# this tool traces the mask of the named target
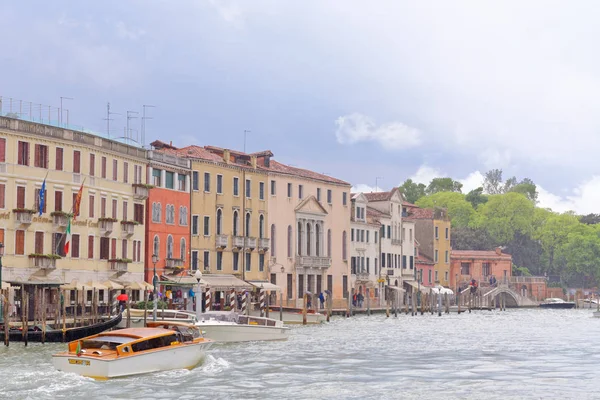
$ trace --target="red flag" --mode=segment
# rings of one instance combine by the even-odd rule
[[[80,205],[82,197],[83,187],[83,183],[82,183],[78,192],[76,196],[75,201],[73,207],[73,221],[75,221],[77,216],[79,216],[80,212]]]

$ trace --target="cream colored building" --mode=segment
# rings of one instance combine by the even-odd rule
[[[74,283],[78,285],[111,280],[119,282],[140,282],[144,280],[144,229],[145,201],[148,191],[143,185],[146,181],[145,150],[89,134],[0,116],[0,240],[5,246],[2,280],[17,284],[41,284]],[[68,214],[72,212],[75,197],[83,182],[83,193],[79,213],[71,228],[72,236],[69,254],[64,254],[63,250]],[[39,195],[44,179],[46,179],[45,206],[41,216],[37,213]]]

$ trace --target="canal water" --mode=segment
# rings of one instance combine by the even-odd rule
[[[402,399],[472,399],[546,398],[577,399],[600,398],[600,319],[593,319],[591,310],[531,310],[479,311],[468,314],[400,316],[386,319],[384,315],[358,316],[348,319],[339,317],[322,326],[294,327],[288,342],[215,345],[210,351],[204,364],[191,371],[178,370],[108,381],[97,381],[55,371],[51,363],[51,354],[64,349],[62,344],[45,345],[12,343],[9,348],[0,347],[0,399],[48,399],[71,398],[104,399]]]

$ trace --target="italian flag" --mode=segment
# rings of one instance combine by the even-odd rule
[[[71,238],[71,218],[69,218],[68,221],[68,223],[66,231],[66,238],[64,246],[64,251],[65,255],[68,255],[69,251],[70,244]]]

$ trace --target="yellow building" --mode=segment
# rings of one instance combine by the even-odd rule
[[[144,259],[144,230],[145,200],[147,196],[145,150],[86,133],[0,116],[0,240],[4,245],[2,280],[14,284],[55,286],[60,283],[75,283],[79,286],[93,282],[117,281],[122,283],[143,281]],[[83,188],[79,214],[71,224],[71,237],[69,253],[65,254],[64,245],[69,214],[73,212],[75,198],[83,183]],[[45,202],[41,216],[38,212],[40,191],[45,180]]]
[[[267,173],[257,167],[256,156],[210,146],[190,146],[176,149],[157,140],[151,144],[157,149],[192,160],[191,209],[191,271],[198,269],[208,274],[232,274],[245,281],[269,281],[268,255],[270,243],[267,231],[268,212],[267,207]]]
[[[451,222],[445,209],[439,208],[422,209],[406,202],[403,206],[408,216],[415,221],[415,232],[416,238],[420,245],[419,251],[434,262],[434,283],[445,286],[449,285],[451,241]]]

